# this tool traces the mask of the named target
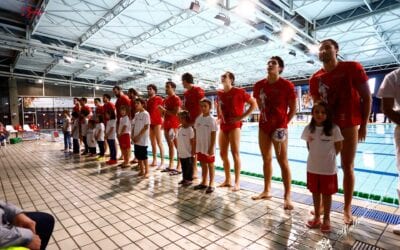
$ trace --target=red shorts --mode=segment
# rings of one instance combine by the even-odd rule
[[[215,155],[211,156],[201,153],[197,153],[197,160],[201,162],[208,163],[214,163],[215,161]]]
[[[242,126],[242,122],[235,122],[237,123],[229,124],[222,124],[221,122],[220,127],[221,131],[225,133],[229,132],[234,129],[237,128],[241,128]]]
[[[130,134],[126,133],[127,134],[123,134],[118,138],[119,140],[120,148],[123,149],[130,149],[131,147],[131,141]]]
[[[323,175],[307,172],[307,188],[313,193],[320,193],[326,195],[331,195],[337,193],[338,189],[338,183],[337,174],[331,175]]]

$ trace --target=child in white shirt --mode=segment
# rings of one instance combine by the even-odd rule
[[[72,124],[73,124],[72,128],[73,146],[73,154],[79,154],[80,149],[79,138],[80,140],[79,133],[79,113],[75,112],[73,112],[72,115]]]
[[[324,233],[329,233],[331,229],[330,226],[330,214],[332,195],[338,191],[338,186],[336,160],[336,155],[340,153],[342,146],[343,137],[338,126],[333,123],[326,103],[318,102],[314,104],[311,112],[312,116],[310,124],[306,126],[302,134],[301,138],[307,142],[307,147],[309,151],[307,162],[307,188],[312,192],[314,204],[314,218],[306,222],[306,226],[310,228],[319,228]],[[324,215],[322,224],[321,225],[320,215],[321,195],[324,209]]]
[[[138,175],[148,179],[149,175],[149,169],[147,153],[148,143],[150,124],[150,116],[148,112],[144,108],[145,100],[141,98],[137,98],[135,101],[135,110],[139,112],[137,112],[132,120],[132,139],[134,146],[134,151],[135,157],[138,161],[140,171]]]
[[[88,155],[91,157],[96,156],[96,145],[95,132],[96,122],[93,120],[89,120],[88,124],[88,128],[86,134],[86,138],[89,151],[90,154]]]
[[[188,111],[180,111],[178,115],[181,125],[182,126],[178,129],[177,138],[177,148],[179,159],[181,163],[182,169],[182,180],[178,183],[184,186],[188,186],[192,184],[193,178],[193,164],[195,152],[195,137],[193,128],[190,125],[190,115]]]
[[[103,160],[105,152],[104,140],[105,135],[105,131],[104,120],[102,115],[96,115],[96,121],[95,138],[97,142],[99,149],[99,158],[98,156],[97,160]]]
[[[206,189],[206,193],[211,193],[215,190],[214,181],[215,171],[214,167],[215,155],[215,144],[216,140],[217,124],[214,118],[210,114],[211,105],[211,101],[204,97],[200,102],[202,114],[197,117],[194,124],[196,141],[196,149],[197,157],[198,161],[200,161],[202,169],[202,182],[198,185],[193,188],[199,190]],[[207,177],[209,171],[209,181],[207,187]]]
[[[121,116],[119,121],[118,132],[118,138],[122,155],[124,161],[122,167],[125,168],[130,167],[129,162],[131,150],[131,140],[130,136],[131,132],[131,120],[130,122],[127,110],[128,111],[126,106],[121,106],[120,108],[120,112]]]
[[[105,114],[107,121],[105,132],[105,138],[109,147],[110,153],[110,160],[105,163],[108,165],[113,165],[117,163],[116,152],[116,146],[115,142],[116,136],[116,116],[114,110],[107,110]]]

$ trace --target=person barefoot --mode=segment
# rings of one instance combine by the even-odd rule
[[[287,154],[287,147],[288,143],[287,132],[288,124],[295,114],[296,110],[296,97],[293,83],[279,76],[284,68],[284,62],[279,56],[272,56],[267,63],[267,77],[257,82],[254,87],[253,91],[253,95],[256,99],[260,111],[259,132],[259,145],[263,160],[264,184],[264,189],[262,193],[252,197],[253,200],[266,199],[271,199],[272,157],[272,147],[274,147],[276,157],[281,170],[284,186],[284,209],[292,210],[293,208],[290,197],[291,177]]]
[[[242,120],[250,114],[254,109],[256,105],[255,100],[243,89],[234,86],[235,77],[233,73],[226,71],[221,77],[221,81],[223,86],[223,90],[218,91],[217,108],[218,117],[220,120],[220,129],[219,138],[220,154],[223,164],[225,175],[225,180],[220,186],[227,187],[231,187],[230,164],[228,157],[228,148],[231,147],[231,151],[234,162],[234,166],[235,182],[232,191],[240,191],[240,172],[241,166],[239,149],[240,145],[240,131],[242,124]],[[245,103],[249,104],[249,108],[243,113]]]
[[[162,115],[157,106],[163,105],[163,99],[159,96],[157,96],[157,87],[153,84],[149,84],[147,87],[148,95],[149,97],[147,101],[147,110],[150,116],[150,141],[151,143],[153,160],[150,166],[157,166],[157,145],[160,153],[161,162],[157,170],[160,170],[164,164],[164,150],[162,142],[161,127],[163,122]]]
[[[344,208],[344,223],[349,225],[353,223],[351,204],[352,200],[355,182],[354,165],[355,154],[358,142],[364,141],[366,136],[366,127],[369,119],[371,106],[371,94],[367,83],[368,77],[360,63],[349,61],[343,61],[339,62],[337,58],[339,47],[338,43],[332,39],[327,39],[320,42],[319,53],[319,59],[324,64],[322,68],[312,75],[309,82],[311,95],[314,103],[321,100],[328,104],[328,108],[332,114],[334,123],[338,125],[344,138],[343,144],[343,148],[341,152],[341,163],[343,174]]]

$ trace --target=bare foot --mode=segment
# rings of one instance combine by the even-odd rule
[[[292,204],[290,200],[285,200],[284,203],[284,207],[283,205],[284,210],[293,210],[294,206]]]
[[[154,161],[149,165],[153,167],[156,166],[157,166],[157,162],[155,161]]]
[[[228,182],[224,181],[224,182],[218,185],[218,187],[232,187],[232,185]]]
[[[254,200],[266,199],[270,199],[272,198],[272,194],[271,196],[268,192],[264,192],[258,195],[250,197]]]
[[[144,176],[144,173],[143,172],[139,172],[138,175],[139,176]]]
[[[343,220],[346,225],[353,225],[354,221],[353,222],[353,218],[351,214],[351,213],[344,212],[344,216]]]
[[[311,215],[315,215],[315,211],[313,210],[311,210],[309,211]],[[320,208],[320,215],[323,215],[324,213],[323,207],[321,210]]]
[[[236,184],[231,190],[234,192],[240,191],[240,185],[238,184]]]
[[[149,174],[147,173],[143,175],[144,180],[145,179],[148,179],[149,178]]]

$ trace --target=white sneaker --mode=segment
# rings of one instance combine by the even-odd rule
[[[393,226],[393,233],[399,235],[400,235],[400,224]]]

